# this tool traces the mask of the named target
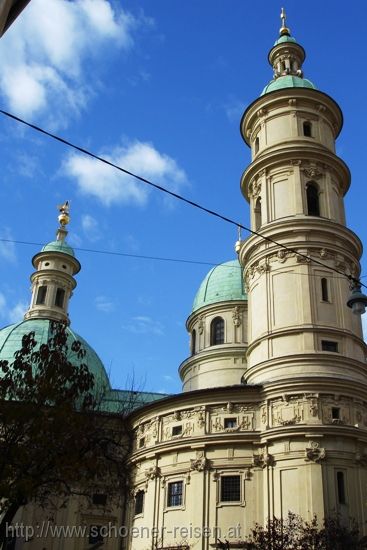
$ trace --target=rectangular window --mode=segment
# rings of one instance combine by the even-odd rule
[[[135,509],[134,511],[135,515],[141,514],[143,513],[144,503],[144,496],[145,494],[143,490],[140,490],[136,493],[135,498]]]
[[[89,531],[88,543],[91,545],[95,545],[95,544],[103,542],[103,537],[101,533],[102,529],[103,526],[99,525],[91,525]]]
[[[339,420],[340,418],[340,408],[337,407],[333,407],[332,410],[332,419],[335,420]]]
[[[36,301],[36,305],[40,305],[45,304],[46,295],[47,291],[47,286],[40,286],[38,289]]]
[[[338,344],[337,342],[322,340],[321,343],[321,347],[323,351],[334,352],[338,353]]]
[[[105,494],[99,493],[95,493],[97,494],[93,494],[92,499],[93,504],[99,506],[105,506],[107,501],[107,495]]]
[[[55,306],[62,308],[64,304],[65,290],[60,288],[57,288],[55,299]]]
[[[322,301],[327,302],[329,301],[328,282],[327,278],[323,278],[325,277],[321,278],[321,285]]]
[[[224,421],[224,427],[227,428],[236,428],[237,426],[237,419],[235,418],[225,418]]]
[[[172,426],[172,436],[177,436],[182,434],[182,425]]]
[[[143,448],[145,445],[145,438],[143,437],[139,439],[139,448]]]
[[[241,490],[240,483],[241,477],[238,475],[233,475],[229,476],[221,476],[220,493],[220,502],[239,502],[241,499]]]
[[[344,473],[338,470],[337,475],[337,488],[338,500],[339,504],[346,504],[345,482],[344,477]]]
[[[182,506],[183,502],[183,481],[177,481],[168,484],[167,499],[167,506],[170,507]]]

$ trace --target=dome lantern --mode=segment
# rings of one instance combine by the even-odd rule
[[[58,219],[60,224],[56,233],[56,240],[45,245],[40,252],[33,257],[32,262],[36,270],[31,276],[32,290],[31,304],[25,315],[25,319],[45,319],[69,323],[68,310],[68,303],[76,284],[74,275],[80,271],[80,263],[75,257],[74,251],[66,241],[67,232],[66,227],[70,220],[69,203],[68,201],[58,207],[60,213]]]

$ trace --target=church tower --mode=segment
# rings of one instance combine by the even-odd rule
[[[290,509],[306,517],[313,513],[323,517],[337,512],[343,516],[356,518],[362,526],[365,521],[365,497],[367,446],[367,411],[366,407],[367,373],[367,347],[363,340],[360,315],[355,315],[347,305],[351,284],[360,277],[361,241],[346,225],[343,200],[350,184],[349,168],[335,153],[335,141],[342,127],[342,113],[336,102],[303,76],[304,49],[289,32],[282,9],[280,35],[267,57],[274,70],[274,78],[244,113],[241,123],[242,137],[251,148],[252,160],[241,179],[242,192],[250,205],[252,236],[240,244],[239,257],[244,273],[248,297],[248,348],[245,378],[248,385],[261,384],[263,388],[263,434],[275,464],[271,474],[264,510],[267,516],[285,516]],[[306,459],[298,460],[297,453],[303,446]]]
[[[342,127],[342,113],[335,101],[303,77],[302,64],[305,57],[304,49],[291,37],[284,18],[279,37],[269,54],[269,61],[274,70],[274,78],[244,113],[241,123],[241,133],[252,152],[252,162],[242,176],[241,189],[250,204],[252,229],[262,235],[254,235],[242,244],[238,258],[244,267],[249,299],[249,342],[247,383],[255,383],[288,381],[300,377],[308,383],[316,376],[350,381],[359,385],[367,383],[365,368],[366,347],[362,339],[361,320],[346,305],[348,299],[350,280],[359,277],[362,246],[357,236],[346,227],[343,198],[350,186],[350,174],[347,166],[335,153],[335,141]]]

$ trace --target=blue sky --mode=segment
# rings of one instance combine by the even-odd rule
[[[255,99],[273,75],[266,56],[278,34],[280,6],[276,1],[252,2],[241,0],[138,0],[122,1],[92,0],[33,0],[0,42],[0,107],[59,134],[165,186],[247,225],[249,220],[247,203],[240,193],[239,180],[251,157],[239,134],[239,121],[244,108]],[[3,117],[0,121],[1,202],[0,237],[43,244],[54,239],[57,214],[56,205],[69,198],[72,206],[69,242],[75,247],[125,253],[219,263],[233,258],[236,229],[99,165]],[[73,328],[93,345],[105,364],[115,387],[124,387],[133,374],[137,385],[147,390],[174,392],[181,390],[176,368],[188,355],[188,336],[184,327],[196,290],[210,266],[136,259],[77,251],[82,268],[70,307]],[[346,199],[348,225],[367,243],[365,188],[365,137],[367,121],[365,54],[365,23],[367,19],[367,2],[356,0],[349,7],[342,1],[289,0],[285,6],[292,33],[307,51],[304,74],[339,103],[344,113],[345,124],[336,149],[352,170],[352,185]],[[0,243],[0,325],[20,320],[30,297],[31,258],[40,248],[36,246]],[[362,263],[362,276],[367,276],[366,258]]]

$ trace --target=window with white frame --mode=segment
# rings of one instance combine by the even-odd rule
[[[183,505],[183,482],[182,480],[176,481],[168,483],[167,492],[167,507],[175,507]]]
[[[241,475],[222,475],[220,481],[220,502],[241,502]]]

